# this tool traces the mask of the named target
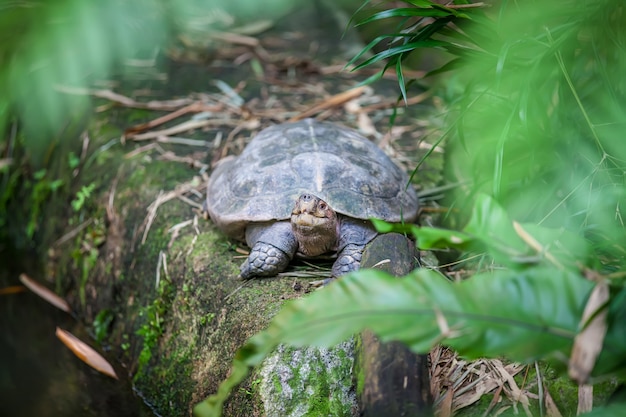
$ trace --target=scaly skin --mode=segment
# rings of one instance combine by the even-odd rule
[[[332,269],[331,278],[335,278],[358,269],[359,267],[365,245],[355,244],[348,244],[343,249],[334,263]]]
[[[257,242],[252,249],[248,257],[241,267],[239,277],[245,280],[257,277],[263,277],[274,276],[286,269],[291,259],[287,254],[274,246],[270,244],[262,242]]]

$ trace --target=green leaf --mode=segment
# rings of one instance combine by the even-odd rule
[[[406,84],[405,81],[402,69],[402,60],[398,59],[396,63],[396,74],[401,92],[402,97],[405,103],[407,102]]]
[[[33,173],[33,178],[36,180],[41,180],[45,177],[46,173],[46,169],[42,169]]]
[[[464,228],[464,232],[471,235],[485,243],[489,249],[489,252],[496,262],[506,265],[515,266],[526,263],[525,260],[535,255],[518,235],[513,227],[513,223],[504,209],[492,198],[484,194],[479,194],[476,198],[470,221]]]
[[[415,352],[427,352],[435,343],[442,343],[455,349],[462,355],[473,358],[506,356],[512,360],[525,361],[559,355],[566,358],[572,345],[585,304],[593,284],[574,272],[544,267],[520,272],[502,271],[480,274],[459,283],[452,283],[434,271],[422,269],[400,279],[377,270],[361,270],[347,275],[325,288],[305,298],[286,303],[266,330],[254,336],[237,352],[230,377],[220,385],[218,392],[196,407],[195,414],[204,417],[220,415],[221,406],[233,388],[246,377],[251,367],[258,365],[280,342],[296,346],[333,346],[355,333],[368,328],[384,341],[396,340],[402,342]]]
[[[418,246],[421,249],[431,249],[456,248],[462,250],[467,250],[476,248],[478,242],[471,236],[467,234],[458,231],[427,227],[415,227],[412,231],[417,240]]]
[[[461,58],[455,58],[438,68],[430,71],[424,76],[425,78],[449,71],[453,71],[460,68],[464,65],[464,60]]]
[[[593,410],[589,412],[580,415],[580,417],[622,417],[626,415],[626,404],[622,403],[615,403],[603,406],[597,407],[594,406]]]
[[[410,234],[415,237],[419,248],[424,250],[431,249],[439,249],[454,248],[462,250],[467,250],[471,248],[475,248],[479,244],[474,237],[462,232],[446,229],[427,227],[421,227],[414,224],[406,224],[390,223],[377,219],[370,219],[378,232],[383,233],[387,233],[394,232],[404,234]]]
[[[471,219],[463,230],[467,234],[484,244],[490,254],[496,262],[511,267],[518,268],[547,261],[557,266],[578,270],[585,266],[590,267],[598,266],[599,262],[590,243],[583,238],[562,228],[558,229],[548,228],[533,224],[515,224],[509,217],[506,211],[491,197],[481,194],[476,199]]]
[[[356,26],[358,26],[375,21],[389,18],[402,17],[445,17],[457,14],[449,10],[440,10],[432,8],[398,8],[396,9],[392,9],[386,10],[376,13],[369,17],[359,22]]]
[[[389,38],[393,39],[400,37],[408,37],[412,36],[411,34],[401,33],[395,33],[393,34],[388,34],[382,35],[377,37],[371,41],[356,55],[345,65],[347,66],[353,64],[357,61],[366,53],[382,41]]]
[[[405,0],[405,4],[406,3],[410,4],[416,7],[432,7],[435,3],[431,2],[433,1],[423,0]]]
[[[403,53],[410,52],[418,48],[426,48],[447,45],[447,43],[445,42],[433,40],[425,40],[421,41],[413,42],[404,45],[393,47],[379,53],[368,59],[362,63],[356,66],[355,69],[359,69],[372,64],[380,61]]]
[[[374,218],[369,219],[379,233],[386,233],[395,232],[403,234],[412,233],[414,227],[417,227],[412,224],[404,224],[390,223],[383,220],[378,219]]]

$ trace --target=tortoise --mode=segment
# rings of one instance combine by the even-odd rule
[[[240,269],[240,279],[273,276],[285,270],[295,255],[308,258],[329,255],[336,256],[331,273],[332,279],[358,268],[364,247],[378,234],[369,219],[378,218],[390,222],[413,221],[417,218],[418,199],[405,172],[400,168],[375,144],[351,129],[327,122],[306,119],[301,121],[280,124],[264,129],[255,136],[239,156],[221,160],[209,179],[205,207],[211,219],[226,235],[247,243],[252,250]]]

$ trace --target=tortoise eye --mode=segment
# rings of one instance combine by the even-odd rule
[[[320,210],[325,210],[327,209],[327,205],[326,204],[322,202],[323,203],[320,203],[318,207],[319,207]]]

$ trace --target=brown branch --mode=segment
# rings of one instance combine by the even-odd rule
[[[339,106],[363,94],[366,88],[365,86],[360,86],[332,96],[324,101],[313,106],[288,120],[290,122],[295,122],[314,115],[322,111]]]

